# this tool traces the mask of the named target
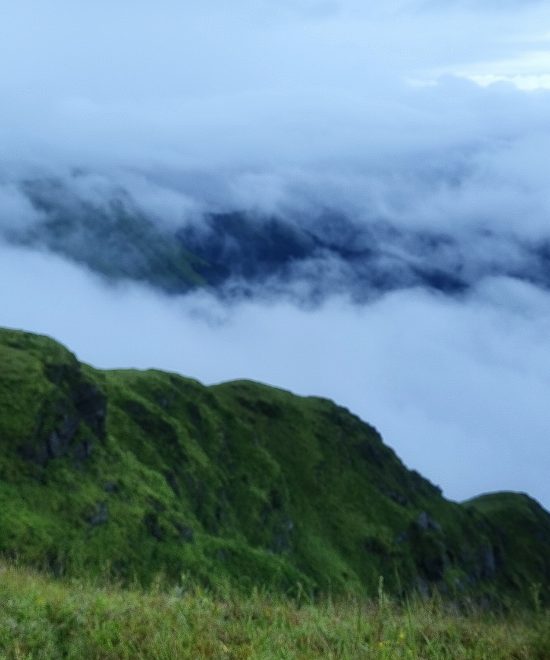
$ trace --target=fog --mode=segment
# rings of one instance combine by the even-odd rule
[[[52,256],[2,247],[0,254],[0,290],[3,302],[3,324],[48,333],[69,345],[81,359],[102,367],[157,367],[189,375],[209,383],[235,378],[252,378],[303,394],[329,396],[375,425],[405,462],[441,486],[448,498],[463,499],[483,491],[499,489],[527,490],[548,507],[550,494],[547,476],[550,466],[547,446],[550,357],[546,346],[550,323],[550,295],[512,280],[488,281],[466,301],[458,302],[417,290],[396,293],[363,308],[335,298],[312,312],[284,303],[248,303],[229,308],[200,293],[180,298],[166,297],[134,285],[115,288],[101,284],[93,276]]]

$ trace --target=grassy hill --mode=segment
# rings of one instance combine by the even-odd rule
[[[372,426],[326,399],[301,397],[257,383],[238,381],[210,387],[177,375],[155,371],[99,371],[79,363],[69,351],[51,339],[12,330],[0,330],[0,555],[65,576],[112,576],[126,583],[149,583],[160,574],[174,585],[186,580],[209,587],[249,592],[254,585],[292,596],[347,593],[376,595],[381,575],[389,594],[438,591],[454,599],[471,598],[482,604],[507,606],[521,601],[547,604],[550,581],[550,515],[527,495],[508,493],[489,494],[458,505],[443,498],[438,488],[405,467]]]

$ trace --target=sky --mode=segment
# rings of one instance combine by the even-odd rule
[[[445,496],[460,500],[491,490],[525,490],[550,508],[550,407],[550,353],[546,345],[550,327],[550,291],[539,283],[484,270],[467,293],[457,298],[417,286],[398,289],[356,305],[344,294],[329,295],[319,305],[306,307],[257,292],[250,300],[225,303],[205,292],[171,297],[132,281],[109,286],[90,271],[44,249],[14,246],[9,233],[40,221],[39,214],[20,189],[22,180],[53,175],[70,181],[75,168],[86,172],[77,194],[100,201],[112,186],[124,186],[140,208],[164,228],[200,221],[205,212],[235,209],[314,219],[319,209],[331,208],[367,225],[375,216],[405,230],[440,232],[458,241],[469,260],[522,259],[529,268],[529,250],[547,250],[550,243],[550,5],[537,1],[391,0],[376,8],[355,0],[236,0],[232,3],[161,0],[156,3],[99,0],[86,6],[63,0],[0,3],[0,324],[49,334],[69,345],[79,358],[100,367],[158,367],[211,382],[247,377],[305,394],[328,396],[372,423],[405,462],[442,487]]]

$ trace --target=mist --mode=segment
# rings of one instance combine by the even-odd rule
[[[488,490],[527,490],[548,508],[550,497],[547,475],[550,465],[545,439],[548,427],[548,398],[550,394],[550,358],[546,347],[550,321],[550,295],[530,286],[505,279],[489,280],[462,303],[418,290],[395,293],[362,308],[338,297],[309,312],[288,303],[249,303],[226,307],[202,292],[184,297],[159,296],[157,292],[134,285],[113,288],[101,283],[93,276],[57,258],[28,251],[1,248],[0,273],[3,324],[34,330],[58,338],[74,350],[80,359],[100,367],[162,368],[197,378],[208,384],[236,378],[251,378],[303,394],[330,397],[375,425],[403,460],[441,486],[446,496],[460,500]]]

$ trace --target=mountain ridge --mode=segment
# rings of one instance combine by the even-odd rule
[[[327,399],[299,396],[266,385],[240,380],[207,387],[194,380],[156,370],[98,370],[78,362],[74,355],[52,339],[19,331],[0,329],[0,554],[66,574],[96,574],[106,570],[120,579],[149,582],[159,571],[176,581],[183,574],[210,585],[228,582],[246,590],[257,584],[288,592],[299,587],[312,593],[366,590],[375,594],[380,575],[392,594],[437,590],[454,598],[475,598],[494,605],[530,598],[534,583],[540,585],[543,599],[547,599],[550,580],[550,514],[527,495],[506,493],[486,494],[461,504],[444,500],[439,488],[405,466],[372,426]]]
[[[501,235],[480,226],[459,232],[442,222],[439,227],[399,223],[372,210],[357,218],[323,206],[304,212],[269,213],[241,207],[204,211],[199,217],[183,215],[169,224],[143,209],[125,188],[114,183],[99,190],[86,190],[86,174],[80,173],[68,178],[39,177],[18,182],[17,188],[34,214],[33,220],[18,226],[7,221],[0,229],[6,243],[52,252],[87,269],[111,282],[132,281],[145,284],[170,295],[183,295],[203,289],[226,301],[258,297],[287,298],[300,304],[318,304],[332,295],[345,295],[359,305],[390,291],[418,287],[450,296],[464,295],[484,279],[494,277],[514,278],[546,290],[550,289],[550,254],[548,237],[526,238],[504,231]]]

